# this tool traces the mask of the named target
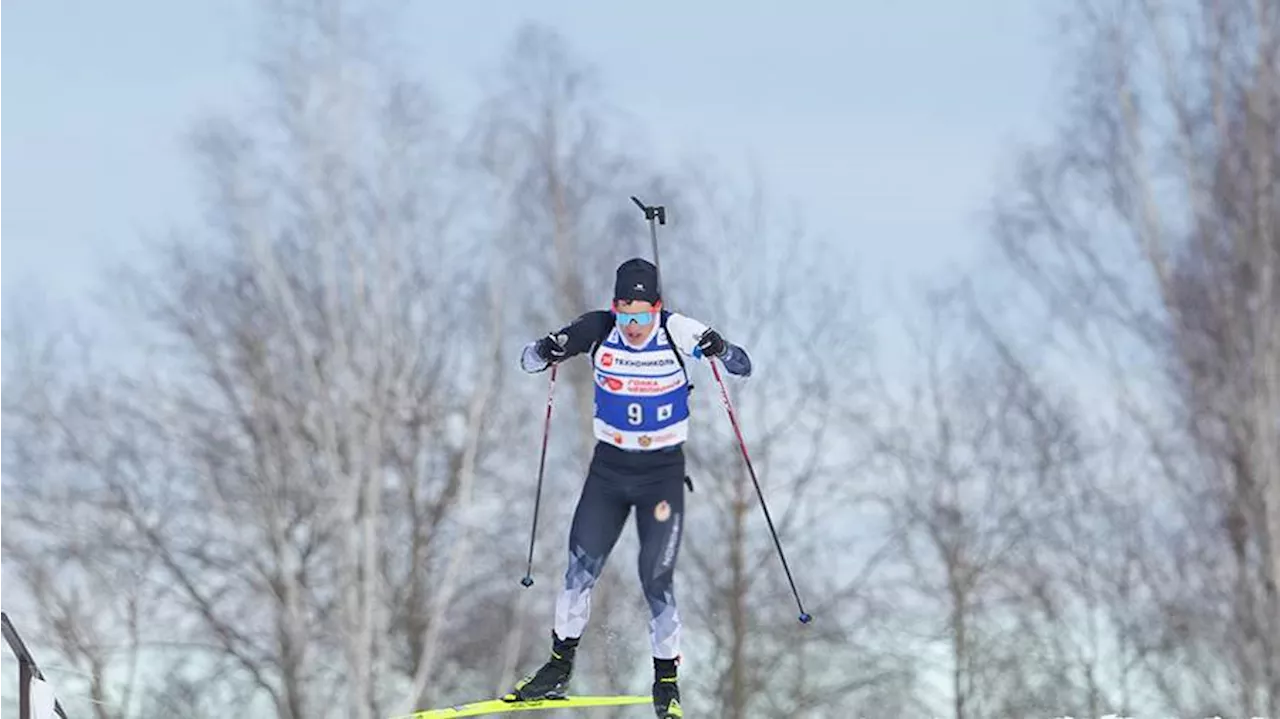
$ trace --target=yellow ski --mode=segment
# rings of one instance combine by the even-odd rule
[[[631,705],[652,703],[652,696],[575,696],[562,699],[549,699],[518,702],[507,702],[499,699],[483,701],[443,708],[426,710],[392,719],[447,719],[498,714],[521,711]]]

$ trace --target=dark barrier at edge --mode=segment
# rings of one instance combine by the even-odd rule
[[[19,665],[20,678],[19,693],[19,715],[21,719],[31,719],[30,692],[30,683],[33,678],[45,681],[44,677],[36,664],[34,659],[17,632],[6,613],[0,612],[0,628],[3,632],[4,639],[17,658]],[[54,709],[57,715],[63,719],[68,719],[59,702],[55,699]]]

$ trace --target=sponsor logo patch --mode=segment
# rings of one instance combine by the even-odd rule
[[[649,359],[639,360],[626,357],[619,357],[615,359],[610,353],[606,353],[601,359],[603,366],[611,366],[615,363],[621,366],[636,367],[660,367],[675,366],[678,362],[672,357],[666,357],[654,359]]]
[[[653,395],[662,394],[677,388],[684,383],[684,378],[678,375],[672,378],[661,379],[627,378],[626,389],[629,394],[646,395]]]
[[[657,521],[661,522],[665,522],[670,518],[671,512],[671,508],[669,504],[666,500],[662,500],[654,507],[654,516]]]
[[[620,392],[624,386],[623,380],[601,373],[597,373],[597,383],[602,387],[614,392]]]
[[[666,394],[679,389],[686,384],[684,377],[679,375],[671,377],[656,378],[618,377],[603,371],[597,370],[595,377],[597,385],[612,392],[633,396],[657,396]]]

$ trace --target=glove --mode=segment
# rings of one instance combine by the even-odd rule
[[[717,357],[722,355],[727,349],[727,345],[721,336],[713,329],[708,329],[699,339],[697,347],[705,357]]]
[[[567,356],[567,351],[564,345],[569,338],[564,334],[558,335],[552,333],[541,339],[536,343],[535,350],[540,358],[549,363],[553,363],[563,359]]]

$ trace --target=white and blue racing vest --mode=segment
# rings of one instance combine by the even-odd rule
[[[676,354],[679,350],[669,344],[666,331],[657,326],[646,344],[638,350],[627,346],[618,328],[614,327],[605,340],[594,352],[595,402],[594,434],[597,439],[626,450],[655,450],[684,443],[688,436],[689,407],[688,400],[689,389],[686,374]]]

